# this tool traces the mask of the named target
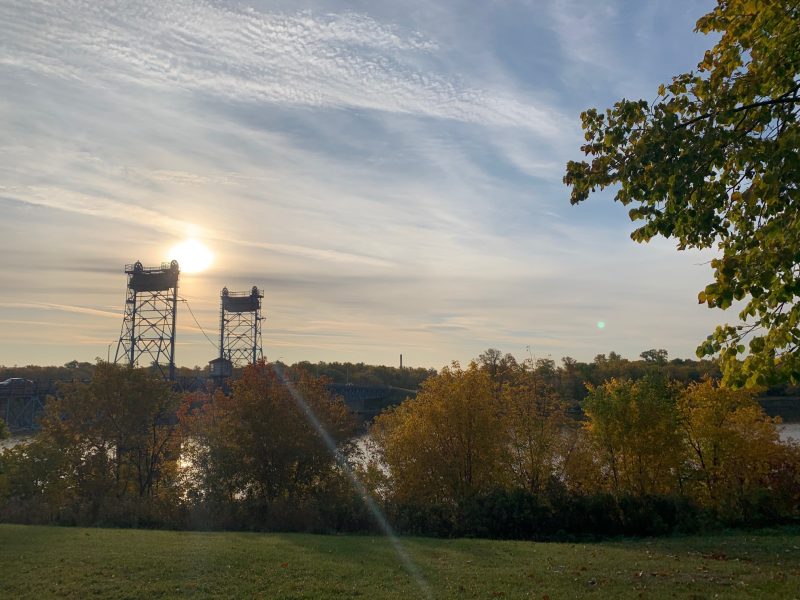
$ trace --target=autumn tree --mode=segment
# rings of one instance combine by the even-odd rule
[[[583,406],[587,419],[585,426],[590,441],[596,450],[595,461],[597,467],[604,475],[609,489],[616,494],[652,495],[676,493],[680,488],[680,467],[682,463],[681,438],[678,424],[675,387],[660,377],[651,375],[637,381],[613,379],[599,386],[591,388]]]
[[[180,395],[172,390],[171,385],[142,369],[132,369],[110,363],[97,363],[91,383],[75,383],[62,386],[61,394],[48,403],[46,414],[42,421],[42,434],[72,455],[79,466],[95,468],[112,477],[114,493],[118,496],[133,495],[142,497],[155,495],[163,484],[170,485],[176,469],[180,440],[175,416],[181,401]]]
[[[456,362],[423,382],[420,391],[414,399],[410,399],[376,418],[371,433],[389,468],[395,500],[424,504],[456,505],[471,496],[507,484],[509,477],[502,467],[507,461],[507,439],[490,373],[473,362],[465,370]]]
[[[500,398],[504,388],[515,376],[519,368],[519,366],[514,356],[507,353],[504,356],[500,350],[494,348],[490,348],[479,355],[477,361],[481,369],[485,370],[489,375],[493,383],[495,391],[495,398]]]
[[[526,369],[518,373],[513,382],[503,388],[502,399],[502,410],[506,425],[505,434],[508,438],[509,469],[515,486],[535,494],[545,494],[561,474],[569,444],[573,442],[570,435],[575,426],[566,411],[567,405],[559,395],[553,384],[548,381],[548,369]]]
[[[571,203],[583,202],[595,190],[613,186],[616,201],[630,207],[630,219],[641,223],[631,237],[641,243],[659,235],[676,239],[680,248],[717,248],[719,256],[711,262],[715,280],[699,293],[698,302],[724,309],[741,300],[740,324],[720,326],[698,349],[698,356],[720,354],[726,383],[756,385],[773,380],[800,380],[800,222],[800,124],[800,5],[794,0],[718,0],[716,8],[697,22],[696,31],[720,36],[717,44],[705,54],[696,71],[677,75],[668,86],[661,85],[655,102],[622,99],[605,112],[590,108],[581,115],[586,142],[581,149],[591,160],[568,163],[564,182],[571,187]]]
[[[19,503],[47,501],[51,516],[88,524],[119,520],[128,523],[155,518],[163,522],[169,520],[170,513],[180,496],[177,468],[180,444],[175,415],[180,403],[180,395],[172,391],[170,384],[154,377],[144,370],[128,368],[101,362],[96,365],[91,383],[63,384],[59,396],[48,400],[40,431],[30,443],[21,444],[5,457],[9,492]]]
[[[339,476],[335,452],[344,451],[355,430],[355,420],[341,399],[332,398],[322,380],[313,378],[303,370],[285,373],[274,365],[259,363],[245,368],[240,379],[234,382],[230,395],[217,393],[184,419],[189,436],[193,441],[187,453],[195,476],[194,489],[198,497],[232,505],[244,503],[254,519],[266,518],[276,505],[300,504],[315,495],[330,478]]]
[[[667,350],[663,349],[651,349],[641,352],[640,356],[645,362],[659,365],[663,365],[667,363],[668,358],[668,354]]]
[[[681,424],[690,452],[692,495],[703,505],[713,508],[725,517],[746,517],[748,508],[760,495],[773,487],[771,479],[777,465],[788,456],[780,441],[775,425],[778,421],[766,415],[756,399],[754,391],[727,389],[708,379],[702,382],[690,384],[682,393],[678,402]],[[793,469],[800,469],[800,464],[795,464]]]
[[[80,522],[79,515],[88,511],[81,510],[81,501],[76,496],[73,477],[65,476],[70,473],[69,457],[58,448],[37,436],[33,440],[15,445],[0,452],[0,520],[25,523]],[[91,503],[97,508],[102,498]]]

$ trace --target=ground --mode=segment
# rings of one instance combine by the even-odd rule
[[[369,536],[327,536],[292,534],[220,533],[68,528],[0,525],[0,598],[166,598],[170,597],[299,599],[350,598],[411,600],[428,596],[434,598],[741,598],[800,598],[800,528],[790,528],[753,532],[732,532],[703,536],[565,544],[505,541],[404,538],[400,540],[425,582],[419,583],[407,572],[388,539]]]

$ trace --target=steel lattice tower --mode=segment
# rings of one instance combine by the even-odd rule
[[[220,358],[229,360],[232,365],[239,366],[250,363],[254,363],[263,358],[261,331],[261,313],[263,294],[255,285],[250,292],[229,292],[226,287],[221,292],[220,343]]]
[[[138,261],[132,265],[126,265],[125,272],[128,276],[126,305],[124,317],[114,362],[135,366],[150,366],[163,377],[171,381],[175,379],[175,365],[174,361],[179,265],[174,259],[171,263],[164,263],[159,267],[145,267]]]

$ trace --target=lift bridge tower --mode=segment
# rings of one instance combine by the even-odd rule
[[[263,357],[261,330],[263,292],[255,286],[248,292],[230,292],[226,287],[221,290],[220,333],[220,357],[212,362],[212,373],[219,377],[229,377],[232,373],[232,367],[255,363]]]
[[[131,366],[151,367],[166,380],[175,381],[175,332],[178,282],[180,269],[177,260],[170,263],[162,263],[160,267],[144,267],[141,262],[125,266],[125,272],[128,276],[127,293],[124,317],[114,362]]]

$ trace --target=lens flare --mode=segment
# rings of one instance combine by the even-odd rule
[[[604,321],[598,321],[597,324],[597,328],[600,329],[604,329],[606,325]]]
[[[386,517],[360,480],[356,476],[352,469],[337,447],[332,437],[324,427],[302,395],[285,375],[281,364],[270,362],[269,366],[273,369],[309,422],[314,427],[326,446],[350,481],[352,486],[362,499],[374,519],[379,526],[390,543],[406,571],[414,580],[420,592],[421,597],[428,599],[433,597],[428,584],[394,532]]]

